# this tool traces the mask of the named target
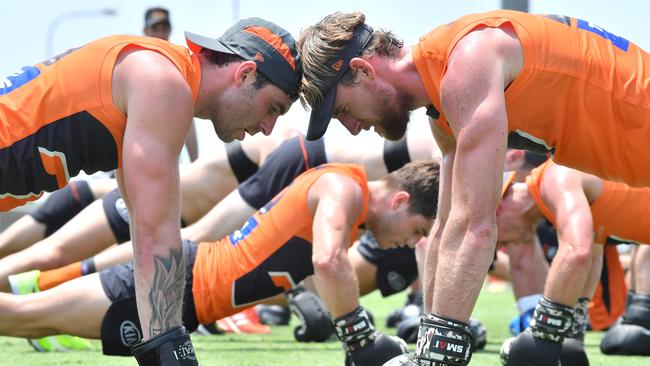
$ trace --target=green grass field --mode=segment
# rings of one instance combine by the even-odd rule
[[[293,338],[293,326],[287,327],[274,327],[270,335],[226,335],[209,337],[194,335],[193,340],[201,364],[205,366],[215,365],[224,366],[274,366],[297,365],[320,366],[343,365],[343,352],[337,340],[317,344],[296,343]],[[48,354],[35,353],[24,339],[0,337],[0,348],[3,352],[0,365],[40,366],[45,365],[137,365],[132,358],[102,356],[99,342],[94,342],[95,349],[91,351]],[[499,350],[501,344],[508,336],[507,323],[515,313],[511,292],[491,293],[484,291],[479,299],[474,315],[481,320],[488,330],[488,344],[485,350],[474,354],[471,365],[499,365]],[[592,366],[617,365],[650,365],[650,358],[634,357],[614,357],[602,355],[599,351],[599,343],[603,333],[588,333],[586,340],[586,346]],[[386,317],[391,310],[403,304],[405,296],[399,294],[383,300],[379,295],[372,294],[363,298],[362,303],[373,312],[379,328],[383,327]],[[390,329],[388,333],[394,334],[394,330]]]

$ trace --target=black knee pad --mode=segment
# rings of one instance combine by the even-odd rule
[[[136,344],[132,349],[133,354],[140,366],[199,366],[189,334],[183,326],[178,326],[166,332],[147,341]]]
[[[67,186],[50,194],[46,201],[35,211],[31,215],[36,221],[46,226],[45,236],[49,236],[56,231],[80,212],[84,208],[94,201],[94,197],[88,183],[82,180],[70,182]]]

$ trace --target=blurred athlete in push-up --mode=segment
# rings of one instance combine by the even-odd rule
[[[395,355],[405,352],[405,346],[398,341],[375,331],[362,307],[358,303],[359,288],[347,254],[361,224],[373,232],[381,248],[413,245],[425,235],[433,220],[438,186],[438,164],[432,161],[418,161],[410,164],[377,181],[368,182],[362,166],[330,164],[317,167],[303,174],[246,222],[242,228],[220,241],[199,243],[185,242],[184,249],[189,260],[184,312],[184,322],[190,331],[200,323],[208,323],[289,289],[313,272],[315,285],[331,314],[336,332],[349,356],[358,365],[380,365]],[[126,354],[129,344],[124,344],[122,330],[134,331],[138,326],[131,265],[120,265],[97,274],[67,282],[48,291],[22,296],[0,294],[0,332],[9,335],[33,338],[59,333],[72,334],[90,338],[102,338],[105,354]]]
[[[437,156],[437,150],[431,136],[420,137],[416,134],[397,142],[386,142],[376,137],[362,147],[346,146],[336,141],[327,142],[321,141],[306,143],[298,137],[283,145],[281,150],[271,155],[272,164],[259,175],[255,175],[247,185],[243,185],[228,198],[227,212],[222,211],[217,226],[214,212],[205,220],[197,221],[240,183],[258,171],[258,162],[265,161],[271,150],[290,135],[291,129],[273,139],[252,136],[251,143],[244,142],[240,145],[227,145],[227,157],[200,159],[184,172],[181,179],[182,219],[185,224],[196,224],[183,230],[183,237],[192,240],[215,240],[226,235],[305,169],[331,161],[348,163],[361,162],[367,169],[371,178],[378,178],[410,161],[411,157],[418,159]],[[35,269],[43,270],[55,268],[86,259],[115,242],[122,243],[130,239],[129,222],[125,207],[116,189],[104,197],[102,203],[96,202],[50,237],[24,251],[0,260],[0,291],[8,291],[10,286],[7,279],[9,275]],[[80,267],[81,274],[93,273],[94,263],[86,261]],[[234,199],[238,204],[231,206]],[[270,184],[269,189],[261,190]]]
[[[596,288],[601,273],[604,245],[609,237],[642,243],[650,241],[650,232],[645,225],[636,225],[638,218],[647,216],[649,208],[644,204],[650,197],[650,188],[631,188],[621,183],[614,183],[548,161],[530,173],[525,183],[512,183],[513,174],[506,176],[504,187],[505,192],[497,211],[498,240],[503,244],[525,244],[533,242],[534,228],[540,219],[547,219],[557,228],[559,247],[549,271],[544,290],[544,296],[539,301],[542,305],[548,298],[569,299],[576,296],[580,299],[573,313],[555,315],[573,318],[569,323],[545,321],[541,314],[535,314],[530,326],[524,333],[539,332],[552,327],[544,336],[549,337],[558,332],[567,333],[563,358],[568,356],[566,351],[578,351],[582,361],[587,362],[581,343],[567,348],[567,341],[575,339],[581,340],[586,327],[586,307]],[[628,317],[626,321],[642,325],[648,323],[641,318]],[[557,324],[574,324],[568,329],[557,329]],[[632,303],[641,301],[641,297],[632,299]],[[645,316],[650,315],[650,309],[646,309]],[[579,364],[574,358],[572,364]],[[507,356],[507,347],[503,352]]]

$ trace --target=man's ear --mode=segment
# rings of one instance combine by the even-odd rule
[[[356,57],[351,59],[349,64],[350,68],[357,72],[357,73],[370,79],[370,80],[374,80],[376,74],[374,68],[368,61],[360,57]]]
[[[255,73],[257,69],[257,64],[252,61],[244,61],[238,65],[235,71],[235,84],[239,86],[243,84],[248,77],[254,77]]]
[[[390,207],[393,211],[403,204],[408,204],[410,201],[410,195],[408,192],[404,191],[396,191],[398,192],[394,193],[391,199],[390,206]]]
[[[516,161],[518,161],[524,159],[525,155],[525,151],[524,150],[512,149],[508,149],[506,153],[506,157],[505,159],[506,163],[510,163],[511,164]]]

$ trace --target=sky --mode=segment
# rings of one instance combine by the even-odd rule
[[[465,14],[497,9],[501,7],[501,0],[454,0],[450,1],[420,0],[332,0],[325,1],[265,0],[94,0],[20,1],[0,0],[0,46],[2,50],[0,60],[0,77],[7,76],[25,66],[47,59],[49,49],[56,54],[98,38],[113,34],[142,34],[144,12],[150,6],[163,6],[170,10],[173,29],[171,39],[174,43],[185,44],[183,34],[185,30],[216,38],[238,19],[255,16],[271,20],[289,31],[297,38],[301,30],[333,11],[363,11],[367,16],[366,22],[374,27],[393,31],[408,44],[415,44],[419,37],[441,24],[455,19]],[[590,21],[617,35],[627,39],[650,51],[650,33],[647,29],[650,2],[643,0],[530,0],[530,12],[569,15]],[[277,123],[287,123],[305,132],[309,114],[297,103]],[[216,140],[207,121],[198,121],[201,153],[209,151]],[[348,133],[334,120],[326,137],[349,139]],[[422,110],[414,111],[410,128],[421,128],[427,121]],[[104,14],[105,8],[115,12],[111,17]]]

